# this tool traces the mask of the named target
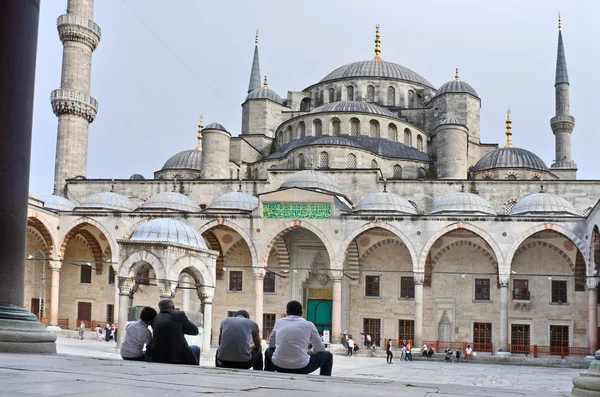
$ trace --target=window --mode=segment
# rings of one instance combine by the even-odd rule
[[[236,311],[227,311],[227,317],[235,317]]]
[[[513,280],[513,300],[528,300],[530,299],[528,287],[528,280],[524,280],[521,279],[517,280]]]
[[[290,126],[288,126],[286,130],[285,143],[291,142],[292,138],[292,127]]]
[[[388,138],[390,141],[397,142],[398,138],[398,133],[397,128],[395,124],[390,123],[388,126]]]
[[[492,335],[492,323],[473,323],[473,350],[478,351],[491,351]]]
[[[365,276],[365,296],[368,297],[379,297],[380,295],[380,276]]]
[[[81,320],[86,321],[91,321],[92,303],[90,302],[78,302],[77,307],[77,317],[78,319],[77,324],[80,324]]]
[[[552,303],[567,303],[567,281],[560,281],[552,280]]]
[[[408,128],[404,130],[404,144],[410,147],[412,147],[412,134],[410,130]]]
[[[269,272],[268,271],[265,275],[263,283],[263,292],[266,293],[275,293],[275,277],[276,277],[275,273]]]
[[[561,350],[567,356],[569,352],[569,326],[557,325],[550,325],[550,338],[551,354],[561,354]]]
[[[301,102],[300,107],[300,111],[304,112],[308,112],[310,109],[310,102],[311,102],[310,98],[304,98]]]
[[[360,134],[360,123],[358,119],[356,118],[352,118],[350,121],[350,135],[353,136],[359,136]]]
[[[347,168],[352,169],[356,168],[357,167],[356,156],[353,154],[348,154],[347,159]]]
[[[243,272],[241,271],[230,271],[229,274],[229,291],[234,292],[242,292],[243,290],[242,284],[243,278]]]
[[[320,119],[317,119],[313,121],[314,136],[321,136],[322,134],[322,123]]]
[[[150,285],[150,269],[148,265],[144,265],[137,271],[135,279],[136,284],[141,285],[146,285],[146,286]]]
[[[324,169],[330,168],[329,167],[329,157],[327,152],[321,152],[320,155],[320,159],[319,168]]]
[[[414,279],[411,275],[411,277],[407,277],[403,276],[402,278],[401,276],[401,284],[400,297],[403,298],[414,299],[414,291],[415,293],[414,284]]]
[[[329,94],[328,102],[330,102],[330,103],[335,101],[335,90],[334,88],[330,88],[328,92]]]
[[[508,174],[510,175],[507,175],[506,179],[509,180],[517,180],[517,179],[516,175],[512,174]]]
[[[418,169],[418,178],[425,178],[427,177],[427,173],[425,169],[426,168],[420,167]]]
[[[305,124],[304,122],[300,122],[298,126],[298,132],[299,138],[305,138],[306,133],[306,129]]]
[[[363,331],[367,336],[367,334],[371,336],[371,341],[377,346],[381,346],[381,319],[365,318],[363,320]]]
[[[374,158],[371,162],[371,167],[372,169],[376,169],[378,168],[378,164],[376,160]]]
[[[529,353],[530,339],[530,325],[526,324],[511,324],[511,347],[510,351],[513,353]]]
[[[475,279],[475,300],[490,300],[490,279]]]
[[[366,101],[370,103],[371,103],[375,101],[375,89],[373,85],[369,85],[367,86],[367,90]]]
[[[43,284],[45,269],[45,263],[44,256],[43,252],[38,250],[33,254],[32,269],[32,283],[35,285],[39,285]]]
[[[370,137],[373,138],[379,138],[380,136],[380,129],[379,122],[375,120],[371,120],[369,123],[369,127]]]
[[[402,178],[402,168],[401,166],[396,164],[393,168],[393,178],[399,179]]]
[[[353,101],[354,99],[354,87],[352,86],[347,86],[346,89],[346,100],[349,101]]]
[[[264,313],[263,316],[263,339],[268,340],[269,340],[271,334],[275,324],[276,319],[276,315],[271,313]]]
[[[337,136],[341,135],[340,134],[340,123],[339,119],[335,118],[333,118],[331,123],[332,125],[332,135]]]
[[[398,337],[399,341],[410,340],[414,340],[414,321],[412,320],[399,320],[398,325]]]
[[[423,144],[423,139],[421,135],[418,135],[417,138],[417,149],[422,152],[423,152],[424,149]]]
[[[116,322],[114,320],[114,305],[112,304],[107,304],[106,307],[106,322],[112,323]]]
[[[80,283],[91,283],[92,275],[92,269],[91,265],[82,265],[80,268]]]
[[[109,267],[108,276],[108,284],[110,285],[114,285],[115,283],[115,271],[113,267],[111,266]]]
[[[395,93],[395,88],[391,86],[389,86],[387,92],[387,102],[388,106],[395,106],[396,100],[395,102],[396,91]]]
[[[298,159],[298,163],[299,169],[304,169],[305,167],[305,159],[303,154],[299,154]]]
[[[321,91],[319,94],[319,106],[323,104],[324,102],[324,91]]]
[[[414,108],[415,106],[415,95],[414,91],[410,90],[408,92],[408,108]]]

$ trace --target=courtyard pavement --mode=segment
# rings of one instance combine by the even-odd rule
[[[307,376],[247,371],[215,369],[213,360],[203,359],[200,367],[122,361],[112,342],[57,338],[58,355],[28,355],[0,354],[0,396],[66,396],[97,395],[110,393],[111,397],[128,396],[161,396],[174,393],[178,396],[196,396],[206,394],[218,394],[257,396],[283,396],[294,390],[294,396],[314,396],[318,395],[339,396],[519,396],[569,396],[572,386],[572,378],[582,370],[563,368],[531,367],[474,363],[447,363],[436,361],[395,362],[389,366],[383,358],[334,356],[333,377],[321,377],[315,374]]]

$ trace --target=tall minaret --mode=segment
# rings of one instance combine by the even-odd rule
[[[569,84],[565,54],[562,35],[562,25],[559,13],[559,28],[555,85],[555,95],[556,105],[555,116],[551,120],[551,127],[555,136],[555,161],[551,167],[553,172],[556,170],[561,179],[575,179],[576,175],[577,167],[571,157],[571,134],[574,128],[575,120],[570,114],[569,88]]]
[[[53,91],[51,95],[51,102],[53,110],[58,119],[57,143],[54,188],[54,194],[64,195],[65,180],[78,176],[86,176],[87,168],[88,136],[89,124],[95,120],[99,103],[90,95],[92,53],[96,48],[100,40],[101,32],[100,28],[93,20],[93,12],[94,0],[68,0],[67,13],[58,17],[57,26],[60,39],[63,44],[63,60],[62,65],[61,88]]]
[[[256,89],[261,88],[262,84],[261,83],[261,78],[259,62],[258,43],[259,35],[258,37],[259,32],[257,29],[255,39],[255,47],[251,73],[248,90],[248,93]]]

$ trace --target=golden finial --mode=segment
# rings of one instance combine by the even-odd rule
[[[505,148],[509,148],[514,147],[511,140],[512,133],[511,128],[511,124],[512,122],[510,118],[510,116],[511,112],[509,108],[507,111],[506,126],[506,131],[507,141],[505,147]]]
[[[196,149],[197,150],[202,150],[202,131],[204,127],[203,124],[203,117],[201,114],[198,128],[198,134],[197,138],[198,142]]]
[[[459,72],[458,68],[456,68],[455,73],[455,81],[459,81]]]
[[[259,31],[257,28],[255,38],[255,45],[258,45],[259,41]]]
[[[267,77],[266,75],[264,76],[263,89],[268,89]]]
[[[383,61],[383,60],[380,55],[381,53],[380,45],[381,43],[379,30],[380,26],[378,23],[376,26],[375,51],[375,57],[372,59],[375,61]]]
[[[562,24],[560,12],[558,14],[558,25],[559,31],[562,30]]]

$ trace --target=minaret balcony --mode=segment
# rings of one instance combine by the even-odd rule
[[[69,41],[81,42],[87,45],[94,51],[99,43],[101,35],[101,29],[95,22],[84,17],[73,14],[63,14],[57,18],[57,28],[62,42]]]
[[[65,114],[73,114],[84,118],[90,123],[94,121],[98,110],[98,102],[94,98],[83,92],[71,89],[57,89],[51,92],[51,102],[54,114],[58,116]]]
[[[550,122],[553,132],[571,132],[574,128],[575,122],[575,118],[569,115],[565,116],[566,115],[557,115],[559,116],[552,117]]]

